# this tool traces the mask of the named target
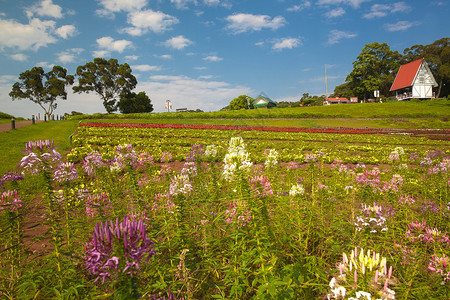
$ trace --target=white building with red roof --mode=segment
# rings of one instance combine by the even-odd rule
[[[428,65],[423,59],[420,59],[401,66],[391,87],[390,91],[395,91],[398,100],[405,100],[413,98],[421,99],[432,98],[434,97],[433,88],[438,86],[438,85]]]
[[[337,98],[325,98],[323,102],[323,105],[342,104],[346,104],[350,103],[350,100],[346,98],[341,98],[335,97]]]

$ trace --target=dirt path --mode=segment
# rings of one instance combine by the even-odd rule
[[[12,126],[11,127],[11,122],[7,122],[9,123],[0,124],[0,132],[3,132],[11,130]],[[18,121],[20,122],[15,122],[15,128],[19,128],[25,126],[31,125],[32,123],[32,121]],[[35,123],[44,122],[41,120],[36,120]]]

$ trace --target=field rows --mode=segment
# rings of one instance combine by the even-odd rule
[[[408,135],[320,133],[178,128],[141,128],[133,126],[83,126],[78,127],[69,152],[61,156],[57,146],[48,141],[30,143],[17,171],[3,175],[1,182],[0,243],[0,297],[14,299],[49,298],[90,299],[437,299],[448,299],[450,295],[450,238],[448,234],[450,217],[450,149],[448,142]]]

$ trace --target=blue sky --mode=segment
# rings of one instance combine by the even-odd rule
[[[73,1],[51,0],[32,1],[22,0],[0,0],[0,111],[28,118],[42,111],[38,105],[26,100],[12,100],[8,95],[19,74],[38,65],[49,71],[53,65],[64,66],[72,75],[78,66],[92,61],[94,57],[115,58],[130,65],[138,81],[135,92],[145,91],[152,101],[156,113],[164,110],[165,100],[170,99],[174,108],[201,109],[205,111],[219,110],[242,93],[256,98],[261,91],[276,101],[297,101],[303,93],[325,95],[324,69],[326,64],[329,94],[336,85],[342,84],[352,69],[352,64],[366,43],[387,42],[392,49],[400,52],[416,44],[429,44],[438,39],[449,36],[449,2],[442,0],[417,1],[357,0],[156,0],[83,0]],[[70,87],[67,101],[58,101],[57,114],[74,111],[86,113],[105,112],[101,101],[96,94],[73,94]]]

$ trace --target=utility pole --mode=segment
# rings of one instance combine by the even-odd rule
[[[326,63],[325,66],[325,77],[326,91],[326,98],[328,98],[327,82],[327,76],[326,67]]]

